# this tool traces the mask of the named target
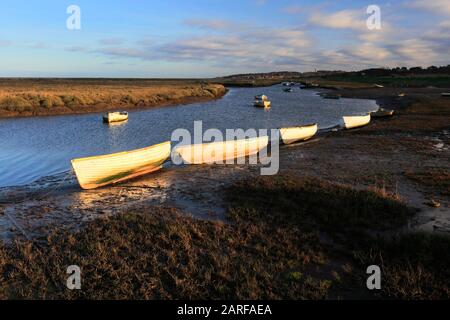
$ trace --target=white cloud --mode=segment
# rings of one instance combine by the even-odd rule
[[[365,11],[361,10],[344,10],[329,14],[316,11],[310,15],[309,20],[311,24],[334,29],[345,29],[362,30],[367,29],[366,24],[366,20]]]
[[[428,10],[435,13],[439,14],[450,15],[450,1],[448,0],[415,0],[409,3],[408,2],[408,6],[415,8]]]

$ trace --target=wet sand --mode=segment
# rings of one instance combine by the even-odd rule
[[[317,137],[305,143],[280,147],[280,173],[295,177],[317,177],[328,181],[352,186],[358,189],[375,189],[397,194],[411,207],[417,208],[417,213],[409,228],[446,233],[450,233],[450,100],[441,97],[436,89],[404,89],[405,97],[397,97],[397,89],[374,88],[368,89],[340,90],[342,96],[377,99],[383,107],[395,109],[396,113],[393,118],[374,120],[366,127],[349,131],[323,132]],[[176,167],[169,165],[159,172],[115,186],[85,192],[79,188],[73,175],[68,173],[42,180],[29,186],[0,189],[0,237],[5,240],[17,238],[45,238],[49,230],[55,227],[67,230],[77,229],[84,223],[93,219],[123,212],[131,208],[145,207],[152,205],[177,208],[186,214],[202,219],[223,220],[228,206],[223,196],[223,190],[238,180],[259,176],[259,166],[196,166]],[[441,205],[438,209],[427,204],[433,200]]]

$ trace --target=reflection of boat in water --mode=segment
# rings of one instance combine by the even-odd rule
[[[160,169],[170,155],[170,141],[141,149],[100,156],[76,159],[72,160],[72,165],[76,174],[80,186],[84,189],[92,189],[110,184],[116,183],[146,174]]]
[[[389,117],[394,115],[394,110],[390,110],[382,108],[380,108],[380,109],[374,112],[370,112],[372,113],[370,114],[372,118],[378,118]]]
[[[128,120],[128,112],[124,111],[120,111],[122,112],[110,112],[106,114],[103,115],[103,122],[108,123],[112,123],[124,121]]]
[[[263,149],[267,147],[268,143],[268,136],[260,137],[236,140],[189,145],[176,147],[172,153],[177,157],[181,157],[184,163],[189,164],[203,164],[222,163],[227,160],[240,158],[256,154]]]
[[[370,122],[371,118],[370,114],[369,114],[365,116],[344,116],[343,118],[345,126],[346,129],[350,129],[367,125]]]
[[[318,125],[316,124],[309,124],[311,125],[307,125],[295,127],[280,128],[280,136],[284,144],[291,144],[298,141],[303,141],[307,140],[311,138],[317,133],[318,129]]]

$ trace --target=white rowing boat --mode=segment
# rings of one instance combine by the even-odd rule
[[[207,164],[218,163],[222,164],[228,160],[240,158],[256,154],[267,147],[269,139],[267,135],[263,137],[260,137],[236,140],[189,145],[176,147],[173,151],[173,157],[181,157],[181,158],[185,164]]]
[[[255,95],[255,100],[260,100],[267,101],[268,99],[269,98],[265,95],[257,95],[256,97]]]
[[[318,129],[318,125],[316,124],[310,124],[312,125],[307,125],[303,126],[295,127],[280,128],[280,137],[284,144],[291,144],[298,141],[303,141],[307,140],[311,138],[317,133]]]
[[[105,123],[109,123],[125,121],[128,119],[128,112],[124,111],[120,112],[110,112],[106,114],[103,115],[103,120]]]
[[[371,112],[371,117],[373,118],[377,118],[390,117],[394,115],[394,110],[390,110],[382,108],[380,108],[380,109],[374,112]]]
[[[370,114],[369,114],[365,116],[344,116],[343,118],[345,126],[346,129],[350,129],[367,125],[370,122],[371,118]]]
[[[142,149],[105,155],[76,159],[72,160],[71,162],[80,185],[83,189],[92,189],[119,182],[143,175],[160,169],[162,165],[170,155],[171,149],[171,143],[169,141]]]

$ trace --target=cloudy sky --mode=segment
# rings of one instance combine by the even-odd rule
[[[310,71],[315,69],[352,70],[373,67],[450,65],[450,0],[341,1],[299,0],[168,0],[162,1],[126,0],[70,0],[2,0],[0,4],[0,76],[113,77],[209,77],[239,73],[275,71],[279,70]],[[66,23],[69,16],[66,9],[71,5],[77,5],[81,10],[81,30],[69,30]],[[369,30],[365,21],[371,16],[367,12],[368,5],[377,5],[381,10],[381,30]]]

